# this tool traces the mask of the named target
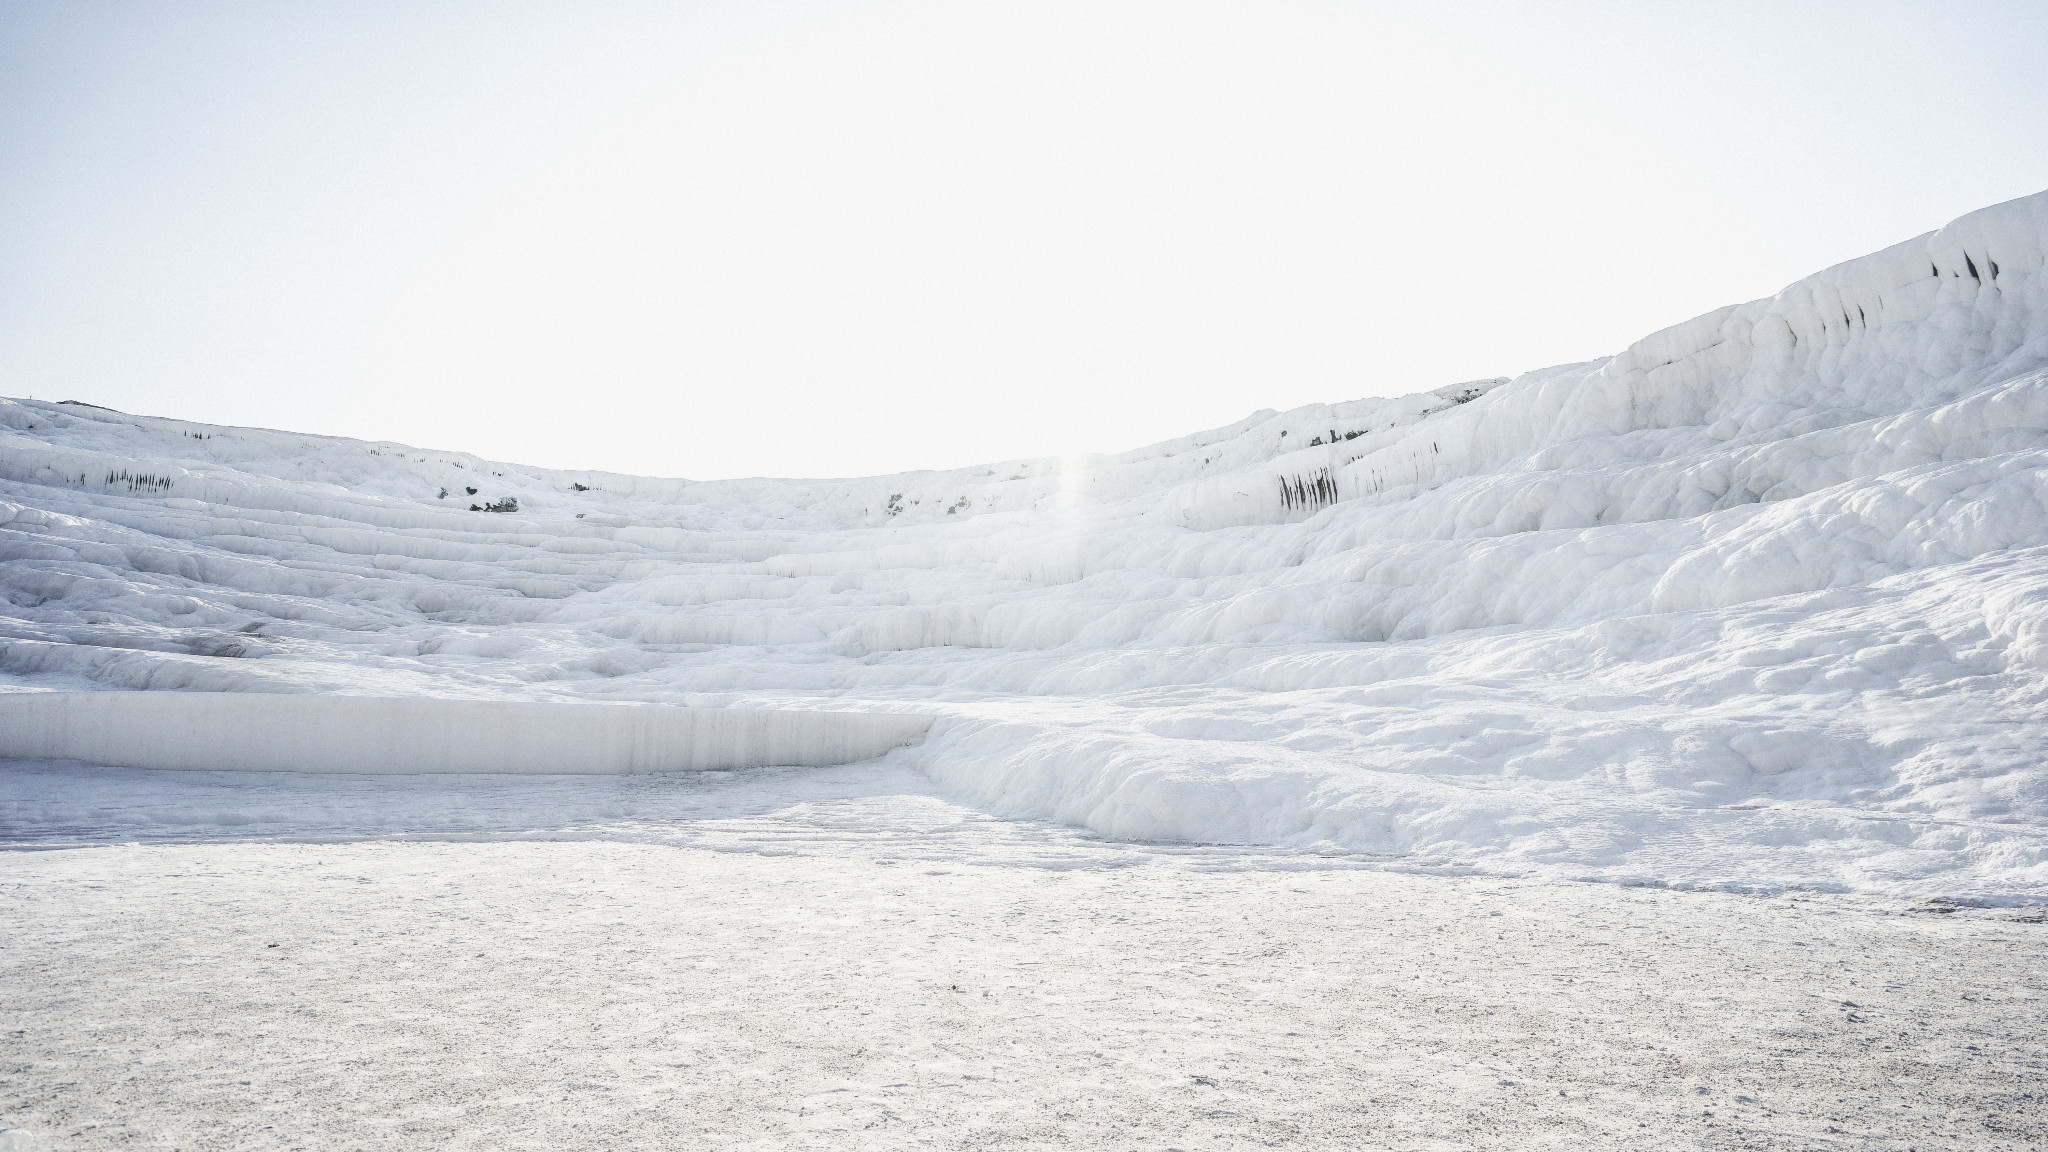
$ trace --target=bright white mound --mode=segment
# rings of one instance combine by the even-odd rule
[[[930,718],[882,714],[758,709],[700,709],[473,700],[399,699],[297,694],[195,693],[18,692],[0,695],[0,756],[79,760],[105,765],[169,769],[367,773],[641,773],[774,766],[823,766],[867,760],[923,738]]]
[[[841,481],[693,482],[523,468],[450,452],[164,420],[27,400],[0,404],[0,546],[9,603],[0,668],[17,685],[937,712],[950,718],[912,755],[943,788],[997,812],[1053,818],[1114,835],[1246,842],[1546,874],[1767,887],[1794,883],[2017,901],[2048,892],[2048,193],[1977,212],[1933,233],[1645,338],[1616,357],[1406,397],[1256,414],[1234,426],[1124,454]]]

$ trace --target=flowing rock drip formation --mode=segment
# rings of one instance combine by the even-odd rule
[[[103,765],[169,769],[413,774],[428,773],[613,774],[718,770],[765,766],[825,766],[868,760],[920,740],[931,723],[927,717],[867,713],[757,709],[709,709],[297,694],[207,693],[20,692],[0,694],[0,756],[80,760]]]

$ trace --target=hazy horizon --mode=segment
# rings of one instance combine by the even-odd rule
[[[691,477],[850,476],[1139,447],[1272,409],[1420,390],[1609,355],[1642,335],[2048,186],[2048,100],[2032,77],[2048,14],[2026,5],[1731,5],[1681,13],[1607,4],[1465,4],[1424,13],[1337,5],[795,4],[614,7],[194,4],[0,8],[0,391],[199,421],[410,443],[543,466]]]

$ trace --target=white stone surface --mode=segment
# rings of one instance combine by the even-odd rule
[[[1585,1149],[1702,1148],[2017,1151],[2048,1143],[2048,928],[2033,911],[1961,909],[1837,894],[1754,896],[1370,870],[1360,859],[1090,842],[1054,826],[1001,822],[927,794],[882,788],[837,798],[782,794],[771,812],[708,809],[662,826],[671,843],[557,840],[150,843],[0,854],[0,1119],[54,1148],[899,1149]],[[816,773],[758,773],[727,781],[732,798],[783,790]],[[615,778],[619,788],[703,788],[698,776]]]

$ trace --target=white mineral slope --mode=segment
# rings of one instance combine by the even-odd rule
[[[0,403],[0,537],[8,602],[0,669],[14,689],[87,688],[641,702],[938,714],[929,739],[906,756],[950,795],[997,813],[1054,819],[1112,836],[1260,844],[1533,875],[1763,889],[1797,885],[2018,903],[2048,900],[2048,193],[1975,212],[1935,232],[1650,336],[1615,357],[1405,397],[1255,414],[1237,425],[1128,453],[861,479],[694,482],[536,469],[390,444],[201,425],[28,400]],[[535,420],[634,418],[562,405]]]

